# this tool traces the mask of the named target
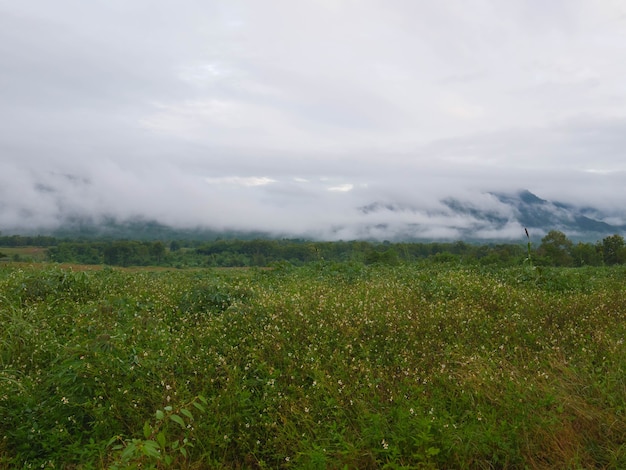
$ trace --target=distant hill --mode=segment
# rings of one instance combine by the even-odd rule
[[[100,221],[87,218],[74,217],[63,222],[60,227],[49,231],[50,235],[60,238],[83,239],[125,239],[150,241],[155,240],[179,240],[212,241],[218,239],[235,239],[244,240],[272,238],[270,234],[258,231],[223,231],[202,227],[196,227],[184,228],[167,225],[155,220],[149,220],[142,218],[134,218],[123,220],[119,220],[113,217],[107,217]]]

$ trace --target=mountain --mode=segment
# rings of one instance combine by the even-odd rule
[[[574,237],[590,238],[612,234],[625,230],[624,226],[612,225],[603,221],[589,217],[585,214],[592,213],[603,218],[601,211],[590,208],[578,208],[570,204],[559,202],[553,202],[542,199],[525,189],[513,194],[492,193],[503,204],[511,207],[518,222],[525,227],[539,230],[545,232],[552,230],[560,230]]]
[[[451,197],[443,199],[439,210],[424,210],[415,205],[377,202],[360,207],[359,211],[365,216],[381,215],[385,213],[398,217],[401,213],[407,218],[413,217],[417,220],[426,218],[429,223],[425,225],[418,222],[405,224],[404,230],[398,230],[404,237],[421,239],[425,238],[452,238],[466,240],[489,240],[518,239],[522,237],[523,228],[528,228],[535,238],[540,238],[551,230],[560,230],[574,240],[597,240],[609,235],[626,231],[626,225],[614,225],[603,221],[610,216],[598,209],[587,207],[578,207],[574,205],[557,201],[549,201],[541,198],[526,189],[510,193],[502,193],[492,192],[484,193],[480,199],[470,201]],[[440,226],[440,231],[432,229],[438,222]],[[444,236],[437,237],[438,232]]]

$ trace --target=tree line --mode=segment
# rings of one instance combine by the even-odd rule
[[[549,232],[546,236],[542,238],[541,243],[537,250],[537,258],[538,262],[545,265],[558,266],[613,265],[626,263],[626,246],[624,237],[618,234],[608,236],[594,244],[581,242],[574,244],[564,233],[554,230]]]
[[[49,260],[54,262],[124,266],[222,267],[270,266],[275,263],[286,262],[297,265],[318,261],[342,262],[347,261],[369,264],[386,264],[391,265],[427,259],[436,263],[453,262],[489,265],[519,265],[529,254],[523,244],[505,243],[474,244],[461,241],[420,243],[414,242],[390,242],[350,241],[318,242],[299,239],[274,240],[270,239],[244,240],[235,239],[207,241],[175,240],[169,241],[107,240],[102,241],[57,239],[53,237],[33,237],[13,235],[0,237],[0,246],[46,246]],[[530,251],[535,265],[573,267],[624,264],[626,260],[626,246],[623,236],[617,234],[609,236],[595,243],[583,242],[574,243],[563,232],[552,230]]]
[[[15,247],[32,246],[45,247],[57,245],[60,241],[57,237],[38,235],[34,236],[22,235],[0,235],[0,246],[9,247]]]

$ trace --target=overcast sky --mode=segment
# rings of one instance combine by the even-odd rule
[[[618,0],[58,0],[0,0],[0,230],[18,226],[51,226],[64,216],[112,214],[122,218],[140,215],[173,224],[299,233],[314,230],[321,237],[340,226],[343,239],[359,235],[358,227],[369,223],[430,223],[434,234],[454,236],[453,221],[427,217],[443,209],[438,200],[450,196],[471,200],[479,207],[495,204],[486,192],[528,189],[543,198],[601,207],[619,218],[626,195],[626,3]],[[406,213],[367,215],[357,209],[374,202],[405,205],[415,209]]]

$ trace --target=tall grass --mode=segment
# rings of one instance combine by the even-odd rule
[[[283,265],[271,271],[130,273],[114,270],[80,273],[58,269],[0,268],[0,468],[63,468],[626,468],[626,321],[626,271],[621,268],[556,269],[543,271],[541,283],[524,275],[526,269],[487,269],[424,265],[390,267],[319,263],[296,269]]]

